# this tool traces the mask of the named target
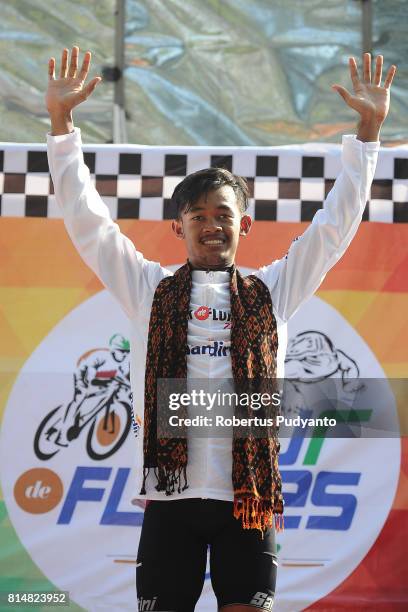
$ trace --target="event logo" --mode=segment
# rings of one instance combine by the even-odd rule
[[[112,609],[136,608],[135,569],[138,542],[143,516],[142,509],[134,505],[136,471],[143,469],[135,455],[135,437],[128,435],[131,422],[131,401],[129,371],[128,321],[108,291],[101,291],[69,313],[39,345],[24,365],[9,396],[2,423],[2,488],[8,513],[19,538],[39,568],[56,587],[70,591],[71,599],[86,609],[93,609],[96,597],[108,602]],[[306,608],[338,586],[356,567],[374,544],[389,513],[399,477],[400,447],[398,438],[332,439],[303,432],[281,440],[280,464],[285,502],[285,531],[276,535],[279,549],[278,582],[274,609],[283,612]],[[294,410],[304,407],[307,388],[313,378],[341,378],[346,398],[358,391],[353,388],[358,377],[386,378],[374,354],[352,326],[333,308],[317,297],[312,297],[289,322],[286,371],[296,389]],[[214,610],[216,606],[210,580],[206,580],[197,610]],[[107,343],[109,331],[122,330],[122,347],[113,347]],[[394,399],[390,397],[384,409],[391,422],[398,421]],[[143,384],[143,377],[136,361],[132,366],[132,384]],[[228,347],[209,343],[204,353],[213,357]],[[373,509],[372,500],[377,498],[380,489],[382,502]],[[285,350],[284,330],[280,338],[281,350]],[[65,552],[56,556],[55,549]],[[16,438],[20,449],[16,454]]]

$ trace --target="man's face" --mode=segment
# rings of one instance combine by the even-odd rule
[[[116,348],[111,351],[112,356],[115,361],[119,363],[123,362],[128,355],[130,350],[125,350]]]
[[[209,191],[206,195],[202,195],[188,211],[181,213],[181,218],[173,222],[173,230],[178,238],[185,239],[189,261],[196,269],[225,269],[234,263],[240,235],[247,235],[251,226],[251,219],[247,214],[243,216],[232,187],[225,185],[218,189]]]

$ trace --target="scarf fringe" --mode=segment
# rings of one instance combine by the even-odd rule
[[[175,491],[177,486],[177,492],[180,493],[188,488],[186,466],[170,468],[163,466],[154,467],[154,473],[158,483],[155,487],[157,491],[165,491],[167,496],[172,495]],[[142,487],[139,494],[146,495],[146,481],[151,468],[149,467],[143,467],[143,478]],[[182,475],[184,479],[184,487],[181,486],[182,481],[181,479]]]
[[[266,530],[272,526],[274,521],[276,532],[284,531],[284,519],[283,514],[275,511],[272,501],[259,499],[249,496],[244,497],[238,497],[234,499],[233,515],[237,519],[241,518],[243,529],[257,529],[261,531],[262,539]]]

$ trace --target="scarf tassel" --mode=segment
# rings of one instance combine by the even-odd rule
[[[271,527],[274,521],[276,531],[279,532],[284,529],[284,516],[280,513],[274,513],[272,501],[268,500],[263,500],[250,497],[239,497],[234,500],[233,514],[236,519],[241,518],[243,529],[257,529],[261,531],[262,539],[267,528]]]
[[[158,483],[155,487],[157,491],[165,491],[167,496],[174,494],[177,485],[177,492],[180,493],[188,488],[186,466],[176,467],[171,469],[165,466],[161,466],[153,469]],[[146,494],[146,481],[150,471],[150,467],[146,468],[143,468],[143,481],[140,493],[142,495]],[[182,475],[184,479],[184,487],[181,486],[182,482]]]

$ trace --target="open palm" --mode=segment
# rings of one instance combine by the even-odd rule
[[[363,59],[363,79],[361,80],[359,75],[355,58],[351,57],[349,60],[350,74],[354,91],[354,95],[350,93],[347,89],[339,85],[332,86],[342,97],[348,105],[359,113],[363,120],[370,120],[374,119],[378,124],[382,124],[388,113],[390,102],[390,89],[396,70],[396,66],[392,65],[389,69],[383,86],[381,86],[383,61],[383,56],[377,56],[374,75],[371,74],[371,54],[365,53]]]
[[[62,53],[60,73],[58,80],[55,77],[55,58],[50,58],[48,65],[48,72],[49,78],[46,96],[46,105],[49,113],[64,111],[63,112],[68,113],[76,106],[87,99],[101,80],[101,77],[95,77],[87,84],[85,84],[89,71],[91,60],[91,52],[86,52],[83,61],[81,69],[78,72],[78,64],[79,48],[74,46],[71,53],[71,59],[68,67],[68,58],[69,54],[68,49],[64,49]]]

